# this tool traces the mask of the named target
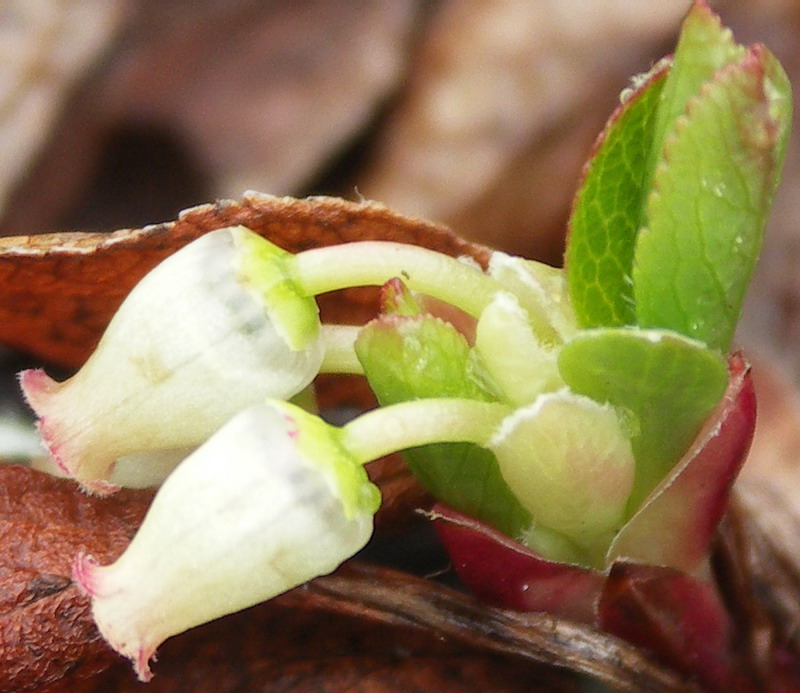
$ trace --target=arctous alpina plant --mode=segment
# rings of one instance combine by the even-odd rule
[[[430,513],[463,581],[483,599],[512,608],[545,611],[589,622],[648,648],[712,690],[729,690],[739,673],[729,653],[731,623],[704,572],[707,549],[752,436],[756,406],[747,361],[732,349],[734,332],[781,170],[790,121],[790,89],[780,65],[764,46],[740,47],[702,0],[689,11],[675,55],[633,80],[594,148],[573,206],[564,270],[495,251],[485,267],[399,242],[356,242],[290,254],[243,227],[219,229],[180,249],[144,278],[120,308],[91,358],[75,376],[58,384],[40,371],[25,371],[20,380],[49,452],[63,474],[99,494],[143,478],[162,484],[138,535],[117,562],[103,567],[84,555],[75,558],[75,578],[89,596],[100,633],[148,679],[150,659],[166,637],[271,597],[334,569],[368,543],[379,498],[362,465],[401,449],[413,474],[440,502]],[[366,378],[381,405],[338,428],[319,419],[308,389],[319,373],[358,373]],[[315,297],[330,291],[364,285],[382,286],[381,312],[366,325],[321,325]],[[618,590],[620,580],[655,580],[662,596],[652,607],[675,616],[673,631],[657,634],[631,626]]]

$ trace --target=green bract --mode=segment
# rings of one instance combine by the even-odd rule
[[[599,401],[607,401],[626,415],[637,465],[635,485],[629,503],[631,515],[686,450],[722,396],[728,381],[726,364],[721,355],[706,348],[703,344],[672,332],[623,328],[599,328],[584,331],[562,349],[559,359],[559,366],[565,381],[573,391]]]
[[[382,317],[367,325],[358,338],[356,349],[372,388],[383,406],[410,400],[439,397],[458,397],[487,401],[498,398],[489,390],[465,339],[451,324],[427,314],[409,315],[392,315]],[[510,490],[500,474],[494,455],[490,451],[470,443],[438,443],[405,451],[404,456],[411,470],[434,495],[511,535],[515,536],[531,523],[530,516]],[[401,293],[399,303],[404,310],[410,305],[407,296]],[[392,311],[398,302],[392,302]]]

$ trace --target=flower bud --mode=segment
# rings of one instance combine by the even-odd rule
[[[475,349],[492,378],[496,387],[510,402],[520,405],[529,404],[543,391],[556,390],[564,386],[557,367],[557,349],[542,344],[532,330],[528,313],[522,308],[514,295],[506,292],[498,292],[494,299],[484,310],[476,324]]]
[[[521,307],[527,312],[530,323],[539,341],[545,345],[556,346],[566,341],[574,335],[578,328],[567,290],[564,271],[545,264],[496,251],[490,256],[488,275],[515,295]]]
[[[372,533],[372,519],[379,502],[379,491],[368,479],[363,468],[340,442],[340,431],[299,408],[283,402],[269,402],[243,410],[179,465],[159,490],[140,529],[123,555],[112,565],[101,567],[82,555],[75,560],[74,579],[92,598],[92,611],[99,630],[114,649],[132,660],[141,680],[150,679],[149,660],[164,639],[195,626],[268,599],[334,569],[366,544]]]
[[[119,308],[92,356],[75,376],[58,384],[40,370],[25,370],[19,378],[27,400],[38,415],[42,438],[59,467],[92,491],[109,490],[107,480],[115,459],[132,453],[167,448],[191,447],[200,443],[238,411],[267,397],[290,398],[308,385],[318,372],[323,354],[317,306],[313,298],[302,295],[287,276],[286,264],[292,256],[241,226],[210,232],[167,258],[140,281]]]
[[[599,542],[610,542],[613,533],[623,521],[626,503],[633,487],[635,463],[629,439],[622,427],[617,412],[608,405],[602,405],[586,397],[563,391],[540,395],[532,404],[517,410],[502,422],[490,443],[498,461],[502,475],[515,495],[539,523],[568,537],[581,547],[591,549]]]

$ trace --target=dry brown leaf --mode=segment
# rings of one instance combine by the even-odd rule
[[[147,693],[262,693],[342,693],[386,693],[434,691],[438,693],[470,693],[478,689],[501,693],[526,693],[537,690],[570,693],[579,691],[573,676],[541,667],[532,666],[440,638],[428,632],[390,625],[304,606],[302,597],[290,606],[282,606],[279,600],[227,618],[171,640],[161,648],[159,661],[154,667],[156,677],[146,686]],[[135,680],[129,666],[123,665],[107,672],[72,693],[124,693],[144,690]]]
[[[758,404],[758,416],[755,435],[748,459],[740,475],[740,484],[755,486],[766,484],[772,485],[789,500],[794,503],[797,513],[800,514],[800,395],[792,381],[791,370],[781,359],[762,351],[751,356]]]
[[[749,668],[757,679],[771,682],[770,691],[795,691],[800,689],[800,640],[797,627],[800,608],[800,567],[797,536],[800,529],[800,518],[786,502],[786,496],[776,492],[774,487],[748,484],[741,486],[719,531],[717,545],[712,555],[718,583],[736,623],[741,652]]]
[[[630,645],[587,626],[560,619],[544,614],[511,612],[489,607],[452,589],[390,570],[351,562],[336,574],[315,580],[306,587],[310,604],[342,613],[349,613],[375,622],[423,628],[443,638],[532,663],[561,667],[590,676],[620,691],[657,692],[697,690],[689,682],[655,663]],[[288,600],[301,594],[299,590],[285,596]]]
[[[146,688],[153,693],[259,691],[385,693],[404,691],[455,693],[480,690],[514,693],[520,691],[566,693],[586,688],[565,666],[613,686],[615,690],[660,693],[695,690],[685,681],[652,663],[631,647],[587,628],[539,615],[521,615],[487,608],[461,593],[396,571],[352,562],[334,575],[319,579],[269,603],[177,637],[163,646],[153,681]],[[127,670],[118,668],[94,680],[76,693],[125,692],[140,689]]]
[[[102,561],[113,560],[125,547],[141,521],[152,494],[126,491],[110,499],[91,498],[79,492],[74,483],[21,467],[0,466],[0,692],[13,693],[35,690],[66,677],[70,681],[89,676],[107,667],[114,660],[111,651],[96,631],[89,609],[89,600],[78,591],[71,578],[71,561],[78,552],[87,551]]]
[[[741,554],[738,561],[743,570],[755,571],[748,584],[772,585],[770,601],[782,604],[779,622],[784,636],[790,631],[791,638],[796,639],[797,615],[800,611],[800,396],[789,375],[790,371],[781,361],[762,354],[753,367],[758,404],[758,417],[755,436],[749,457],[737,482],[737,511],[733,513],[727,535],[738,533]],[[800,639],[797,644],[800,655]]]
[[[777,361],[786,369],[784,375],[795,388],[800,384],[800,360],[797,346],[800,341],[800,274],[796,271],[800,260],[800,237],[796,220],[800,217],[800,138],[800,98],[800,5],[793,0],[763,0],[728,4],[725,19],[743,41],[759,41],[768,46],[782,63],[794,88],[794,133],[790,140],[781,184],[778,190],[764,238],[763,250],[748,294],[738,334],[746,350],[763,355],[767,361]],[[795,457],[800,453],[797,447]]]
[[[281,0],[203,1],[114,0],[128,9],[116,42],[105,46],[103,63],[72,87],[72,102],[58,123],[40,123],[41,136],[52,140],[31,177],[17,193],[3,224],[5,234],[24,233],[89,222],[105,228],[168,218],[181,207],[206,199],[236,195],[251,187],[277,194],[299,193],[368,126],[402,78],[423,0]],[[86,17],[83,30],[93,29],[93,18]],[[126,149],[127,137],[142,143]],[[105,160],[108,153],[113,159],[128,156],[130,161]],[[90,189],[94,181],[105,193]],[[104,5],[86,0],[79,4]]]
[[[575,188],[590,145],[602,124],[601,109],[597,108],[597,118],[587,118],[582,114],[571,114],[558,124],[541,133],[518,152],[479,196],[465,203],[464,207],[447,217],[446,223],[461,234],[506,251],[546,262],[554,266],[561,266],[564,248],[564,234]]]
[[[783,689],[773,680],[774,690],[795,690],[800,684],[800,674],[789,659],[786,664],[788,671],[780,673],[782,651],[787,651],[800,658],[800,639],[797,632],[798,614],[800,610],[800,459],[800,398],[781,360],[762,351],[754,360],[753,372],[758,404],[758,417],[755,436],[749,457],[737,481],[731,507],[718,533],[717,545],[713,555],[719,584],[737,624],[742,651],[748,657],[750,670],[763,680],[786,678]]]
[[[126,29],[126,50],[120,53],[96,90],[104,96],[99,106],[105,121],[168,122],[215,172],[217,195],[230,196],[252,187],[280,194],[296,191],[350,139],[354,137],[400,80],[406,61],[414,21],[420,9],[420,0],[348,0],[344,2],[279,0],[268,3],[252,0],[232,4],[223,0],[163,3],[158,0],[139,0],[137,13]]]
[[[312,198],[304,201],[250,193],[239,202],[225,201],[184,211],[176,221],[136,230],[125,230],[109,234],[93,233],[51,234],[0,239],[0,341],[45,360],[74,368],[87,358],[114,311],[136,282],[160,260],[200,235],[214,229],[243,224],[292,252],[319,246],[362,240],[390,240],[428,247],[452,255],[467,254],[483,262],[489,250],[463,241],[443,227],[397,215],[381,205],[370,203],[356,204],[330,198]],[[364,322],[376,313],[376,292],[371,290],[346,290],[323,302],[323,316],[330,322]]]

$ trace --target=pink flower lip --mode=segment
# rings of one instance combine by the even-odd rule
[[[72,576],[74,581],[81,591],[90,597],[98,596],[97,586],[98,582],[95,578],[95,571],[98,565],[94,558],[84,553],[80,553],[75,556],[72,566]]]
[[[110,595],[109,591],[102,588],[104,582],[102,572],[106,569],[99,565],[94,558],[84,553],[75,556],[72,566],[72,578],[80,590],[92,599],[106,597]],[[155,647],[148,645],[143,641],[131,658],[138,678],[143,682],[149,682],[153,676],[150,667],[150,662],[156,661]],[[119,643],[110,641],[109,644],[118,651],[127,652],[126,643]]]

